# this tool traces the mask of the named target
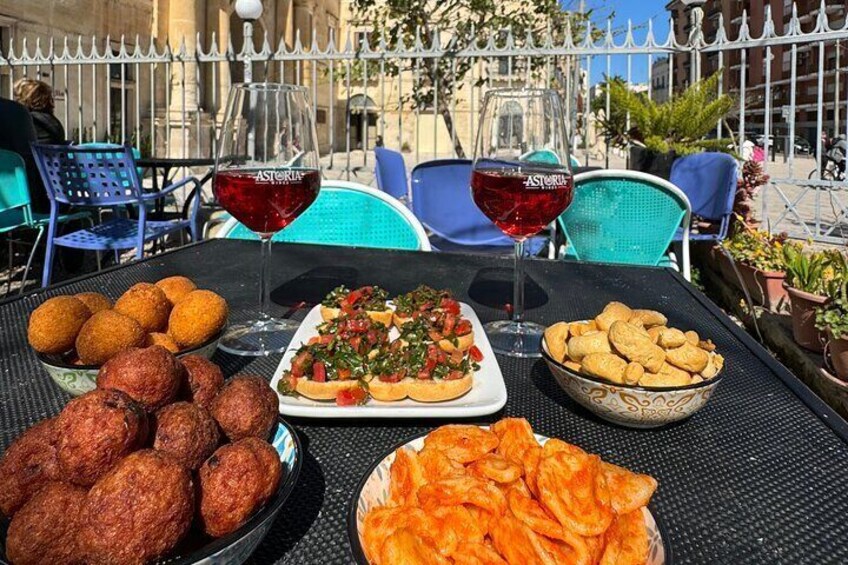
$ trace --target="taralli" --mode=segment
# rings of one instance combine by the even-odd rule
[[[621,302],[611,302],[592,321],[559,322],[549,327],[544,334],[543,348],[550,358],[570,371],[601,379],[620,385],[653,388],[672,388],[698,384],[716,378],[724,367],[724,357],[717,352],[715,344],[692,330],[687,331],[671,326],[667,317],[660,312],[649,309],[632,309]]]
[[[606,462],[576,446],[551,438],[541,447],[525,419],[503,419],[487,429],[466,425],[449,425],[436,429],[424,438],[424,448],[417,452],[407,446],[397,450],[388,474],[388,499],[384,505],[371,508],[364,516],[359,533],[365,555],[370,565],[393,565],[401,563],[515,565],[528,563],[642,565],[648,561],[649,539],[643,511],[658,486],[655,479]]]

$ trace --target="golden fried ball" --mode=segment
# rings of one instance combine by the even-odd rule
[[[158,345],[163,347],[172,353],[176,354],[180,351],[180,347],[172,337],[165,333],[154,332],[147,334],[144,347],[149,347],[154,345]]]
[[[174,305],[191,292],[198,288],[193,281],[186,277],[182,276],[172,276],[160,280],[155,284],[163,291],[170,302]]]
[[[219,295],[211,291],[205,290],[195,290],[186,295],[181,301],[174,306],[169,319],[169,333],[178,344],[186,348],[196,347],[208,341],[222,330],[226,323],[228,314],[227,302]]]
[[[82,363],[89,365],[100,365],[118,353],[127,349],[143,345],[145,338],[145,333],[136,320],[112,310],[105,310],[95,314],[84,324],[77,337],[76,342],[77,353]]]
[[[171,304],[162,290],[153,284],[149,283],[137,283],[128,289],[117,301],[114,310],[137,321],[145,332],[160,332],[166,329],[171,308]]]
[[[72,349],[78,334],[83,326],[92,314],[88,307],[80,300],[72,296],[59,296],[49,299],[34,310],[30,316],[28,328],[28,339],[31,346],[38,352],[48,354],[62,354]]]
[[[97,292],[82,292],[84,293],[79,293],[73,296],[83,302],[93,314],[103,310],[108,310],[113,308],[112,302],[109,298],[102,294]]]

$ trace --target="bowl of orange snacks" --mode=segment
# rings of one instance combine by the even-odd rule
[[[402,444],[377,461],[357,487],[349,513],[348,530],[354,560],[361,565],[393,565],[403,563],[431,563],[437,565],[472,563],[514,564],[537,563],[614,563],[618,565],[658,565],[670,563],[670,555],[659,523],[647,506],[658,484],[654,478],[619,467],[566,442],[535,434],[526,419],[506,418],[490,426],[447,425]],[[595,488],[580,487],[588,475]]]

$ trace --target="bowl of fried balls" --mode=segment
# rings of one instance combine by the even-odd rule
[[[561,388],[575,401],[601,418],[623,426],[638,428],[659,427],[691,416],[705,405],[721,380],[725,360],[709,339],[704,339],[692,330],[686,331],[670,326],[666,315],[653,310],[632,308],[620,302],[610,302],[594,319],[574,322],[560,322],[547,328],[542,343],[542,355]]]
[[[38,422],[16,438],[0,458],[0,533],[0,561],[21,565],[41,563],[141,564],[163,560],[181,563],[243,563],[266,534],[297,480],[302,460],[302,447],[293,429],[278,416],[278,397],[262,376],[238,375],[226,381],[219,366],[196,354],[179,359],[161,345],[124,350],[101,366],[95,389],[71,400],[57,416]]]
[[[57,296],[47,299],[31,312],[27,332],[28,342],[35,351],[42,365],[59,387],[76,397],[93,390],[99,369],[116,355],[131,348],[159,345],[178,356],[197,355],[210,358],[216,349],[227,322],[228,306],[226,300],[212,291],[199,289],[193,281],[183,276],[170,276],[154,283],[144,282],[135,284],[114,301],[100,292],[89,292]]]

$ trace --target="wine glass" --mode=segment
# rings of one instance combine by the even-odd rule
[[[236,219],[259,236],[261,243],[260,282],[260,305],[258,316],[253,315],[251,321],[230,327],[218,345],[225,351],[239,355],[258,356],[283,351],[298,324],[290,320],[273,318],[270,313],[269,260],[273,235],[290,224],[316,200],[320,189],[321,179],[316,133],[307,91],[304,87],[271,83],[233,84],[229,94],[224,124],[219,139],[214,178],[214,192],[219,203]]]
[[[573,178],[561,99],[554,90],[525,88],[517,89],[493,89],[487,93],[483,103],[471,180],[472,199],[483,213],[515,241],[515,275],[513,291],[512,319],[486,323],[486,332],[495,351],[514,357],[538,357],[545,326],[524,320],[524,244],[527,239],[537,234],[557,218],[570,205],[573,195]]]

